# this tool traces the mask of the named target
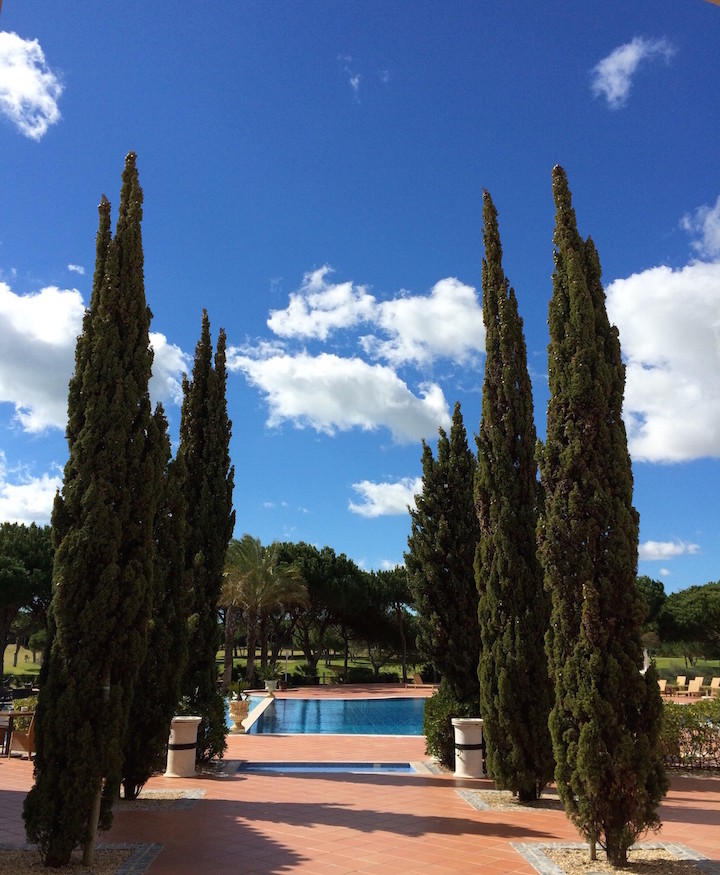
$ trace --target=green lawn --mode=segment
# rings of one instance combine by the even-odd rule
[[[720,660],[711,660],[697,659],[694,665],[687,665],[682,657],[655,657],[659,676],[673,683],[678,675],[684,675],[689,678],[693,678],[702,675],[706,681],[715,676],[720,676]]]

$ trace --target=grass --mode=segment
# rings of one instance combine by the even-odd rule
[[[659,676],[673,682],[679,674],[691,678],[702,675],[707,681],[711,677],[720,675],[720,660],[697,659],[693,665],[687,665],[682,656],[659,657],[655,657]]]

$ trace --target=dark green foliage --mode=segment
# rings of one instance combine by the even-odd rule
[[[137,671],[145,656],[151,606],[154,556],[153,523],[162,482],[164,438],[151,414],[148,385],[153,361],[149,343],[150,312],[145,302],[141,235],[142,197],[133,152],[126,158],[116,236],[110,240],[110,205],[104,197],[101,203],[95,278],[90,305],[76,349],[75,371],[69,387],[68,456],[61,495],[57,495],[53,512],[53,536],[56,547],[49,649],[41,676],[42,684],[36,719],[36,784],[26,799],[24,811],[28,839],[39,846],[47,866],[65,865],[74,847],[92,840],[95,814],[92,807],[104,781],[101,829],[110,825],[112,803],[121,779],[123,741]]]
[[[280,558],[282,562],[294,565],[306,587],[308,600],[295,614],[294,640],[296,646],[301,648],[308,664],[315,667],[326,648],[326,639],[332,625],[342,626],[354,609],[363,604],[361,591],[362,575],[357,565],[343,554],[338,554],[330,547],[318,548],[303,542],[282,544],[280,548]]]
[[[720,734],[717,729],[720,724],[720,698],[716,697],[686,703],[664,702],[661,748],[666,764],[670,767],[695,770],[720,768]]]
[[[670,594],[663,604],[658,616],[658,623],[663,643],[678,644],[689,659],[701,654],[707,659],[720,657],[720,583],[709,583],[701,586],[695,586]]]
[[[186,507],[181,488],[183,478],[180,470],[182,462],[167,463],[164,475],[162,497],[156,514],[154,534],[156,548],[152,612],[147,653],[135,685],[132,709],[132,731],[127,733],[123,750],[122,783],[126,800],[135,798],[153,771],[162,767],[172,720],[182,693],[181,686],[188,658],[188,623],[189,575],[185,566],[184,546],[187,535]],[[162,409],[155,412],[159,433],[167,435],[167,426]],[[170,459],[170,443],[165,437],[165,463]]]
[[[234,470],[230,463],[229,446],[232,425],[227,415],[225,333],[221,328],[213,361],[208,313],[203,311],[201,336],[196,348],[192,378],[183,382],[184,397],[181,414],[180,443],[177,458],[184,467],[183,493],[187,508],[188,534],[185,559],[187,568],[191,570],[189,659],[183,686],[193,713],[202,718],[198,734],[198,757],[203,760],[222,755],[226,746],[225,702],[217,683],[216,654],[220,645],[218,613],[226,551],[234,528],[235,515],[232,506]]]
[[[447,683],[443,680],[435,693],[425,701],[423,723],[423,731],[426,741],[426,751],[429,755],[437,757],[440,762],[447,767],[453,769],[455,764],[454,730],[451,719],[459,717],[477,717],[477,712],[472,704],[458,702],[453,695]]]
[[[625,378],[617,330],[608,323],[598,255],[591,240],[583,241],[578,233],[566,176],[561,167],[553,168],[553,192],[556,206],[555,267],[549,315],[550,341],[548,352],[550,399],[547,418],[547,440],[539,456],[546,503],[537,531],[546,585],[552,597],[552,616],[546,644],[556,697],[550,723],[554,746],[558,791],[570,817],[588,840],[602,842],[612,866],[622,865],[635,838],[658,823],[657,807],[668,786],[658,745],[663,710],[654,665],[642,676],[641,626],[645,607],[636,587],[638,516],[632,504],[633,481],[624,425],[621,417]]]
[[[487,771],[500,787],[516,791],[521,800],[535,799],[552,778],[554,763],[548,721],[553,694],[544,656],[544,639],[549,618],[549,599],[544,590],[542,572],[537,555],[536,535],[539,487],[535,457],[536,434],[533,417],[533,405],[525,342],[516,299],[502,268],[502,254],[496,211],[489,194],[485,191],[483,212],[485,256],[482,275],[482,304],[486,335],[486,360],[475,485],[475,497],[481,533],[476,559],[476,577],[479,594],[479,618],[482,640],[479,665],[481,713],[483,717]]]
[[[50,526],[40,527],[33,523],[29,526],[5,522],[0,525],[0,676],[3,670],[3,659],[10,629],[23,615],[23,627],[28,635],[45,627],[47,607],[50,601],[53,560],[53,550]]]
[[[456,701],[478,705],[479,689],[477,670],[480,648],[480,632],[477,618],[478,596],[474,571],[475,550],[479,540],[479,525],[473,497],[475,458],[468,448],[459,402],[455,407],[449,438],[440,428],[436,461],[429,446],[423,442],[423,486],[421,494],[416,496],[416,508],[411,511],[411,533],[408,539],[409,550],[405,555],[409,586],[414,597],[420,630],[417,642],[419,652],[433,663],[446,680]]]

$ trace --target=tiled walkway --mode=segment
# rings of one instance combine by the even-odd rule
[[[152,875],[183,875],[187,873],[305,873],[309,875],[349,875],[355,873],[446,875],[477,872],[486,875],[533,875],[535,871],[510,844],[520,842],[577,841],[578,835],[561,811],[477,811],[455,791],[460,788],[492,788],[488,780],[457,780],[448,775],[421,774],[238,774],[237,761],[311,761],[414,762],[426,760],[423,738],[323,736],[230,736],[224,773],[186,779],[152,778],[147,789],[166,788],[205,791],[202,800],[175,810],[117,811],[112,831],[102,837],[104,842],[162,844],[162,849],[147,871]],[[660,833],[646,838],[685,844],[714,861],[720,863],[720,778],[675,778],[660,813],[664,824]],[[25,760],[0,760],[0,844],[23,844],[22,800],[31,784],[31,767]]]

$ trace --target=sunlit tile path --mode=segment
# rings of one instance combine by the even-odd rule
[[[408,737],[230,735],[223,771],[187,779],[152,778],[147,787],[151,790],[183,790],[201,798],[173,809],[119,810],[104,843],[138,844],[146,848],[161,847],[145,870],[152,875],[182,875],[186,873],[306,873],[310,875],[348,875],[352,873],[380,873],[386,875],[477,873],[484,875],[536,875],[537,870],[514,846],[528,843],[536,847],[548,842],[577,842],[579,837],[561,810],[477,810],[457,790],[492,789],[491,782],[481,779],[458,780],[448,774],[339,774],[333,773],[267,774],[237,771],[238,762],[425,762],[424,739]],[[661,807],[662,829],[645,840],[681,844],[720,866],[720,777],[673,777],[671,790]],[[23,845],[22,801],[32,782],[32,768],[27,761],[0,759],[0,845]],[[361,694],[367,691],[344,688],[313,689],[315,696]],[[391,690],[404,696],[419,692]]]

